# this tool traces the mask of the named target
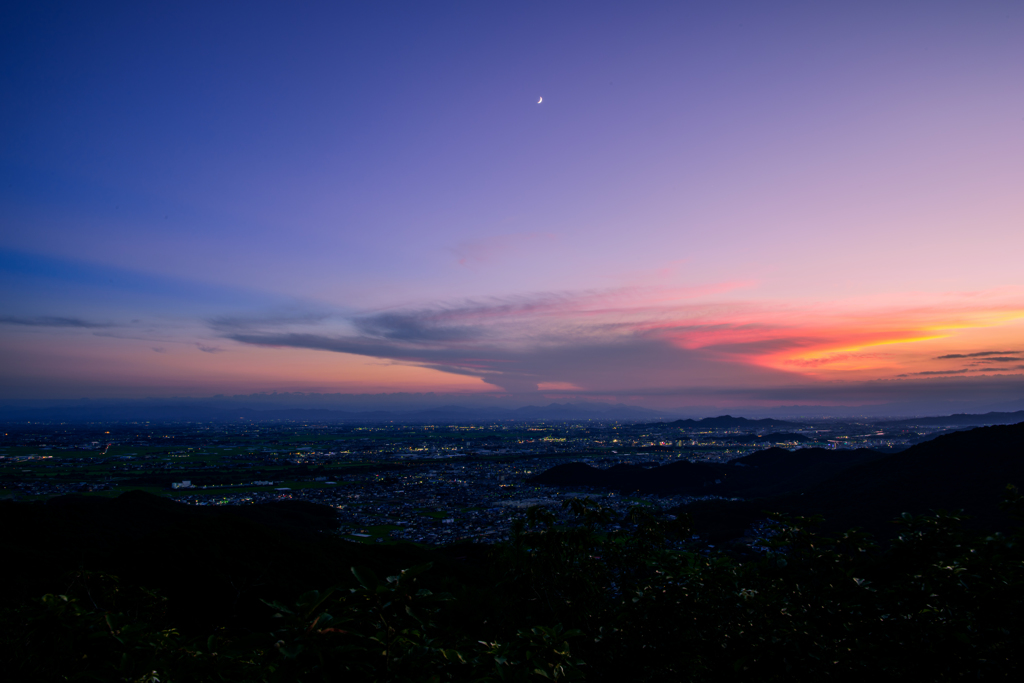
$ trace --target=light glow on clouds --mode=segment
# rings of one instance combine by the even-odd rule
[[[993,337],[1018,334],[1024,322],[1024,293],[1014,303],[1005,296],[987,298],[987,308],[980,308],[977,296],[968,296],[974,307],[958,306],[947,297],[938,298],[931,307],[843,310],[843,302],[830,302],[826,316],[820,304],[804,308],[739,301],[696,301],[663,292],[621,290],[608,293],[565,294],[508,301],[468,302],[463,305],[414,310],[393,310],[362,315],[351,322],[356,334],[338,334],[314,325],[300,328],[275,321],[212,321],[213,328],[237,343],[274,347],[311,349],[392,359],[412,365],[475,377],[508,392],[555,391],[631,393],[654,387],[698,390],[716,386],[736,388],[824,380],[862,380],[901,377],[908,365],[923,368],[915,372],[948,372],[948,360],[935,358],[935,345],[956,346],[961,331],[984,332]]]

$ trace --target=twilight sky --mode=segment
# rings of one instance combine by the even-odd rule
[[[665,408],[700,405],[865,404],[934,399],[1019,402],[1024,395],[1024,4],[1017,2],[397,2],[4,3],[0,26],[0,399],[174,396],[286,391],[343,393],[434,392],[540,400],[602,400]]]

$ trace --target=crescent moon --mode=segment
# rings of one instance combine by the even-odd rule
[[[538,104],[542,103],[543,101],[543,97],[540,97],[537,103]]]

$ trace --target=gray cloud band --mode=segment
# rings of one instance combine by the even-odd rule
[[[101,323],[89,321],[77,318],[44,316],[38,317],[30,317],[0,316],[0,324],[14,325],[36,327],[46,327],[51,328],[56,327],[92,329],[107,328],[115,326],[110,323]]]

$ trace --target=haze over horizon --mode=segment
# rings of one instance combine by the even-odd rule
[[[115,399],[298,392],[342,395],[437,394],[449,402],[527,404],[605,402],[664,410],[805,405],[935,407],[1019,405],[1024,397],[1024,61],[1024,6],[1019,3],[532,3],[248,4],[14,2],[5,6],[0,32],[0,400]]]

